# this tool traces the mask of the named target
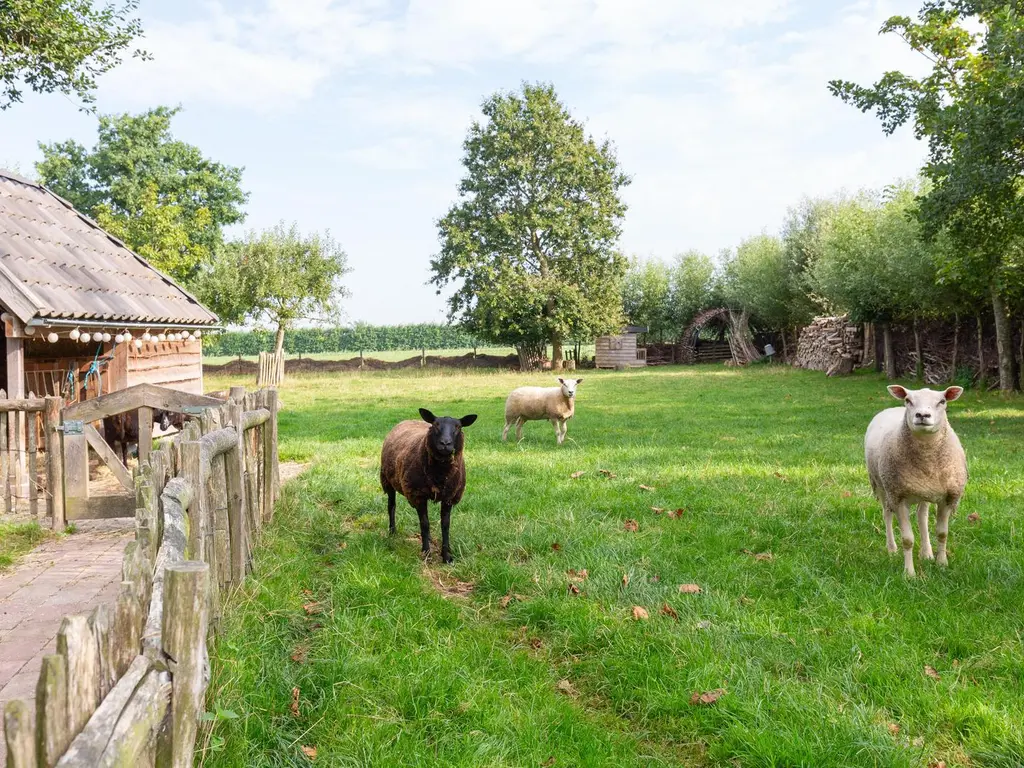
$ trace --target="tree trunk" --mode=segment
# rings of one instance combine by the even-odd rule
[[[784,327],[782,330],[782,336],[783,358],[784,360],[788,360],[788,348],[786,336],[786,330]]]
[[[877,374],[883,372],[884,354],[884,325],[883,328],[883,334],[879,336],[877,323],[873,323],[874,361],[874,369]]]
[[[285,334],[285,330],[283,326],[279,325],[277,329],[275,343],[275,354],[280,354],[283,349],[284,338]]]
[[[992,303],[995,320],[997,346],[999,365],[1000,389],[1004,391],[1012,391],[1017,388],[1015,359],[1013,351],[1013,334],[1010,320],[1007,315],[1004,301],[997,288],[993,285],[992,292]]]
[[[915,372],[917,381],[922,382],[924,378],[924,364],[922,352],[921,337],[918,320],[916,314],[913,319],[913,333],[914,337],[916,361]]]
[[[956,379],[957,375],[957,369],[959,346],[959,314],[955,312],[954,319],[954,331],[951,361],[951,371],[949,379],[952,381]]]
[[[983,322],[982,318],[979,314],[976,319],[977,331],[977,340],[978,362],[979,369],[978,376],[978,388],[985,391],[987,381],[984,354],[983,331]]]
[[[872,343],[871,335],[872,331],[872,327],[871,323],[863,323],[863,340],[864,340],[862,356],[862,366],[867,366],[871,357]]]
[[[887,379],[894,381],[897,377],[896,362],[894,352],[893,343],[890,324],[888,322],[883,325],[883,337],[885,361],[885,370]]]
[[[563,361],[564,355],[561,337],[557,334],[552,334],[551,340],[552,350],[552,370],[561,370],[563,367]]]

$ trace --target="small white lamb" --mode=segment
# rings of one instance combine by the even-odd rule
[[[507,398],[505,408],[505,422],[502,438],[504,442],[511,426],[515,422],[517,441],[522,439],[523,424],[529,420],[549,420],[554,427],[558,445],[563,443],[567,430],[567,421],[573,417],[576,388],[584,379],[558,379],[560,386],[548,388],[527,386],[514,389]]]
[[[897,552],[892,523],[894,512],[900,525],[906,577],[915,577],[913,554],[914,537],[909,515],[910,504],[916,504],[919,532],[921,537],[920,556],[923,560],[935,559],[939,566],[947,566],[947,540],[950,515],[955,511],[964,492],[968,477],[965,453],[957,436],[947,420],[947,403],[961,397],[964,388],[955,386],[942,391],[926,389],[911,391],[894,384],[887,389],[893,397],[904,401],[904,407],[887,409],[877,414],[870,423],[865,436],[865,458],[873,494],[882,503],[886,530],[886,542],[889,553]],[[929,502],[936,504],[937,555],[933,555],[928,529]]]

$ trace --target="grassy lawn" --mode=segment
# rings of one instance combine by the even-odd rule
[[[12,567],[20,557],[30,551],[41,542],[53,535],[39,526],[38,522],[14,523],[6,523],[0,522],[0,572]]]
[[[950,533],[950,569],[919,562],[917,581],[904,580],[900,556],[886,555],[880,507],[870,496],[862,455],[862,435],[873,413],[894,403],[875,374],[835,380],[778,366],[737,371],[715,366],[620,373],[585,372],[566,445],[558,447],[548,423],[527,423],[523,444],[500,443],[504,396],[519,383],[553,383],[550,375],[431,373],[293,378],[285,387],[281,429],[281,458],[316,462],[311,471],[290,486],[261,544],[255,575],[232,600],[215,650],[208,708],[222,713],[208,737],[207,766],[308,765],[302,747],[317,749],[316,763],[334,766],[936,766],[1019,766],[1024,764],[1024,650],[1022,646],[1024,401],[968,393],[949,410],[969,456],[971,481]],[[481,415],[467,431],[468,490],[452,517],[453,567],[419,561],[415,512],[399,499],[399,536],[390,539],[377,473],[380,442],[390,427],[424,405],[444,415]],[[695,693],[725,690],[713,704],[691,703]],[[646,610],[650,619],[634,620],[634,605]],[[687,583],[700,586],[699,595],[680,592]]]

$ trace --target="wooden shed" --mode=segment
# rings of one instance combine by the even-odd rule
[[[619,334],[598,337],[595,341],[595,364],[597,368],[646,367],[646,350],[638,347],[638,334],[646,333],[648,328],[641,326],[626,326]]]
[[[146,382],[201,395],[203,387],[201,334],[216,327],[219,319],[186,291],[61,198],[40,185],[0,169],[0,306],[6,334],[6,355],[0,359],[0,380],[9,397],[60,395],[69,404]]]

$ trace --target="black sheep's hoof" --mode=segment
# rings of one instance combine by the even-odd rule
[[[452,564],[454,561],[454,557],[450,554],[443,554],[442,559],[445,564]]]

